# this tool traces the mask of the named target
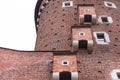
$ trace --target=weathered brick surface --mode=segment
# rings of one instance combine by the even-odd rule
[[[75,40],[92,40],[92,35],[91,28],[86,28],[84,27],[80,28],[82,27],[78,27],[76,28],[72,28],[72,39]],[[83,34],[84,35],[80,35],[81,31]]]
[[[55,55],[54,58],[53,71],[54,72],[65,72],[63,71],[67,72],[65,71],[72,72],[77,72],[77,64],[76,55]],[[68,61],[68,65],[62,65],[62,61],[64,61],[64,60]]]
[[[115,3],[117,7],[116,9],[105,7],[104,2],[105,0],[73,0],[74,6],[72,7],[66,8],[62,8],[62,2],[67,0],[51,0],[49,4],[44,8],[42,13],[40,16],[38,31],[38,34],[36,44],[36,49],[34,50],[48,50],[52,51],[53,50],[57,51],[62,50],[62,51],[67,50],[71,50],[71,33],[71,26],[79,26],[79,19],[78,21],[79,15],[77,9],[77,4],[94,4],[95,11],[97,16],[105,15],[110,16],[111,16],[114,22],[113,23],[108,25],[104,24],[99,24],[97,20],[97,22],[96,25],[92,25],[91,28],[92,32],[99,31],[104,31],[108,33],[111,41],[109,45],[97,45],[95,40],[93,36],[94,44],[94,48],[92,53],[90,54],[89,55],[87,51],[78,51],[77,58],[78,62],[79,60],[78,66],[79,76],[79,80],[112,80],[110,73],[111,73],[113,69],[119,69],[120,67],[120,58],[119,60],[120,54],[120,37],[119,39],[120,33],[120,25],[119,21],[120,21],[119,17],[120,11],[120,1],[118,0],[107,0],[105,1],[109,1]]]
[[[51,62],[54,58],[53,57],[53,53],[51,52],[41,52],[42,51],[71,51],[72,45],[72,34],[71,27],[74,26],[80,26],[79,21],[79,16],[77,8],[77,4],[94,4],[95,11],[97,16],[105,15],[110,16],[111,16],[114,22],[113,23],[108,25],[106,24],[99,24],[97,20],[96,26],[95,24],[91,26],[91,30],[92,32],[99,31],[104,31],[108,33],[111,41],[109,45],[97,45],[93,36],[94,43],[93,52],[91,52],[91,54],[84,50],[81,50],[77,52],[77,69],[79,73],[79,79],[77,80],[112,80],[111,75],[112,70],[115,69],[120,69],[120,22],[120,15],[119,17],[120,11],[120,1],[118,0],[106,0],[106,1],[110,1],[115,3],[117,7],[116,9],[105,7],[104,2],[105,0],[72,0],[75,6],[67,8],[62,8],[62,2],[67,0],[50,0],[50,1],[45,7],[42,11],[40,16],[38,30],[35,50],[40,52],[24,52],[10,50],[4,49],[0,49],[0,80],[52,80],[52,68],[56,67]],[[55,62],[60,60],[65,57],[57,57],[59,58],[55,58],[55,61],[52,62]],[[69,57],[71,53],[70,52],[68,53],[63,53],[67,55],[66,57]],[[45,0],[43,0],[43,5],[45,2]],[[72,61],[71,57],[70,60]],[[70,67],[73,66],[72,64]]]
[[[0,49],[0,80],[51,80],[51,76],[52,66],[51,62],[53,58],[53,57],[52,53],[34,52],[23,52],[8,50],[4,49]]]
[[[117,9],[113,9],[111,8],[105,7],[104,2],[106,0],[88,0],[90,1],[82,0],[73,0],[73,2],[74,6],[72,7],[66,8],[62,8],[62,2],[66,0],[53,0],[55,1],[50,0],[50,1],[45,7],[42,12],[40,16],[38,30],[38,34],[36,44],[36,48],[34,49],[38,51],[41,50],[47,51],[45,50],[52,51],[60,51],[65,50],[70,51],[71,49],[71,43],[72,45],[71,36],[71,26],[80,25],[79,22],[79,17],[77,5],[80,4],[94,4],[95,11],[97,16],[106,15],[111,16],[113,18],[114,22],[113,24],[107,25],[102,25],[97,22],[97,25],[93,25],[92,28],[93,31],[105,31],[107,32],[111,30],[116,32],[114,33],[113,32],[110,36],[114,34],[116,34],[116,35],[117,30],[119,35],[119,31],[120,31],[117,27],[119,27],[119,19],[118,17],[120,12],[119,7],[120,9],[119,1],[117,0],[108,0],[115,3],[117,7]],[[46,1],[43,1],[43,5],[44,3]]]
[[[80,63],[78,63],[79,79],[86,80],[97,80],[95,79],[100,80],[112,80],[111,73],[113,69],[120,69],[120,57],[119,59],[120,55],[118,53],[114,52],[111,50],[105,51],[107,50],[102,49],[104,50],[99,50],[97,49],[93,51],[92,54],[88,54],[84,51],[82,51],[78,52],[77,58]]]
[[[94,6],[90,7],[86,6],[87,7],[81,6],[80,5],[78,10],[80,11],[78,11],[79,15],[89,15],[87,14],[92,15],[94,14],[95,16],[96,12],[95,14],[95,10]],[[91,11],[85,11],[85,9],[89,9]]]

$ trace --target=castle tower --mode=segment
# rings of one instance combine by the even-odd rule
[[[18,51],[9,49],[1,48],[0,49],[0,80],[120,80],[120,37],[119,39],[120,33],[120,14],[120,1],[118,0],[38,0],[35,11],[35,20],[37,37],[36,42],[35,51]]]
[[[117,69],[120,67],[120,65],[114,66],[113,67],[114,62],[118,59],[119,60],[117,56],[120,51],[119,52],[119,47],[117,47],[119,44],[119,40],[118,35],[120,35],[119,30],[119,20],[118,16],[120,13],[119,8],[120,10],[120,4],[118,0],[66,0],[43,0],[40,5],[38,13],[36,16],[36,21],[37,37],[35,50],[38,51],[48,51],[53,52],[53,73],[52,79],[55,80],[85,80],[96,80],[94,79],[103,80],[110,80],[110,74],[112,70]],[[116,74],[116,79],[120,77]],[[116,59],[112,56],[115,55]],[[70,78],[67,77],[72,77]]]

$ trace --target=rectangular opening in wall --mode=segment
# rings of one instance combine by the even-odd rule
[[[71,77],[71,72],[60,72],[60,78],[59,76],[60,79],[58,80],[72,80]]]
[[[103,42],[107,42],[105,40],[104,33],[97,33],[97,35],[98,41]]]
[[[97,44],[106,45],[108,45],[110,41],[110,39],[108,33],[104,32],[94,32],[94,36],[96,40]]]
[[[111,3],[107,3],[108,6],[112,6],[112,4]]]
[[[87,49],[87,40],[79,40],[79,49]]]
[[[84,18],[84,22],[86,22],[91,23],[92,21],[92,16],[90,15],[85,15]]]
[[[120,73],[117,73],[117,76],[119,80],[120,78]]]
[[[63,60],[62,63],[62,65],[69,65],[69,61],[65,60]]]
[[[72,7],[73,5],[73,1],[65,1],[62,3],[62,7]]]
[[[108,22],[108,21],[107,17],[101,17],[103,23],[104,22]]]
[[[65,3],[65,6],[70,6],[70,3]]]
[[[111,8],[117,8],[115,4],[113,2],[105,1],[104,2],[105,6]]]
[[[66,65],[67,63],[68,62],[64,62],[62,63]]]
[[[100,16],[98,18],[98,22],[102,24],[109,24],[113,23],[112,17],[105,15]]]
[[[66,60],[62,60],[62,65],[69,65],[69,61]]]

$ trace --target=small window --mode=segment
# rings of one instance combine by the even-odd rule
[[[115,80],[120,80],[120,69],[114,69],[111,73],[112,79]]]
[[[87,23],[91,23],[92,21],[92,16],[90,15],[85,15],[84,18],[84,22]]]
[[[97,44],[109,44],[110,41],[109,36],[106,32],[94,32],[94,36],[96,40]]]
[[[104,24],[109,24],[113,23],[113,21],[111,17],[103,15],[104,16],[99,16],[98,21],[99,23]]]
[[[108,7],[113,8],[117,8],[115,4],[111,2],[105,1],[104,2],[105,6]]]
[[[79,32],[79,36],[85,36],[85,33],[83,32]]]
[[[107,42],[105,40],[104,33],[97,33],[97,35],[98,41],[103,42]]]
[[[108,3],[107,4],[108,6],[112,6],[112,4]]]
[[[101,17],[103,23],[104,22],[108,22],[108,21],[107,17]]]
[[[117,72],[117,76],[119,80],[120,78],[120,72]]]
[[[65,6],[70,6],[70,3],[65,3]]]
[[[68,64],[67,61],[64,61],[63,64]]]
[[[69,7],[73,6],[73,1],[65,1],[64,3],[63,1],[62,7]]]
[[[63,60],[62,63],[62,65],[69,65],[69,61],[65,60]]]

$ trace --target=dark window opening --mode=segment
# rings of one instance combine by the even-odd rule
[[[97,38],[100,39],[104,39],[104,34],[97,34]]]
[[[60,72],[60,79],[58,80],[71,80],[71,73],[69,72]]]
[[[101,17],[103,23],[104,22],[108,22],[108,21],[107,17]]]
[[[80,33],[80,35],[84,35],[84,33]]]
[[[63,64],[68,64],[67,61],[64,61]]]
[[[92,20],[92,16],[90,15],[85,15],[84,18],[84,22],[90,22],[91,24]]]
[[[108,3],[107,4],[108,6],[112,6],[112,4]]]
[[[70,6],[70,3],[65,3],[65,6]]]
[[[87,40],[79,40],[79,49],[87,49]]]
[[[101,41],[106,42],[105,39],[104,34],[102,33],[98,33],[97,36],[98,40]]]
[[[120,73],[117,73],[117,76],[119,80],[120,78]]]

